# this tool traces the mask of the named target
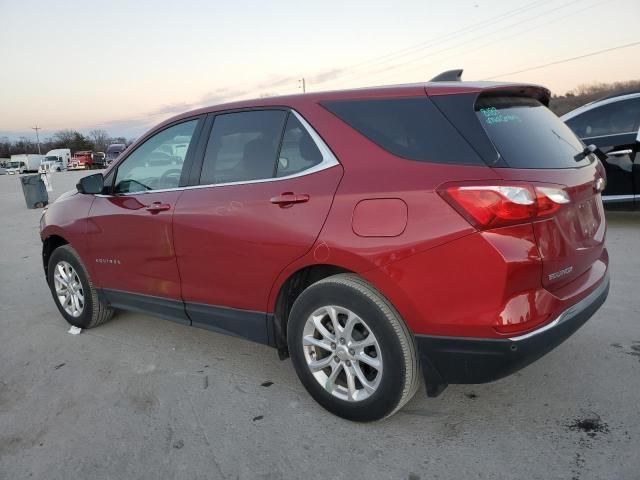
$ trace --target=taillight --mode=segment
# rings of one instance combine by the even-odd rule
[[[562,205],[569,203],[570,199],[568,194],[564,189],[553,187],[534,187],[537,194],[537,199],[538,209],[537,216],[549,215],[558,211]]]
[[[486,229],[526,222],[534,220],[539,217],[547,216],[555,213],[565,204],[570,202],[570,198],[567,192],[560,186],[535,186],[527,184],[510,184],[508,185],[449,185],[439,190],[440,195],[462,215],[480,229]]]

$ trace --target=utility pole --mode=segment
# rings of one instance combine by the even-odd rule
[[[299,82],[303,91],[303,93],[306,93],[306,84],[305,79],[304,77],[300,79]]]
[[[41,151],[39,137],[38,131],[42,128],[37,125],[31,128],[34,130],[35,130],[36,134],[38,150],[38,154],[41,154]]]

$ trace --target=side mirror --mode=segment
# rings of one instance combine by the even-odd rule
[[[86,176],[80,179],[76,187],[78,191],[83,194],[98,194],[102,193],[104,186],[104,178],[101,172],[93,175]]]

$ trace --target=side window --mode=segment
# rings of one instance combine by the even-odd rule
[[[280,110],[260,110],[216,115],[207,147],[199,183],[204,185],[255,180],[273,178],[275,173],[276,158],[281,139],[287,112]]]
[[[283,177],[297,173],[312,167],[322,162],[322,155],[314,141],[303,125],[294,114],[289,114],[286,125],[279,157],[276,175],[278,177]]]
[[[640,121],[640,98],[636,99],[626,100],[611,103],[585,112],[567,121],[570,128],[581,138],[586,138],[617,134],[637,132]]]
[[[118,194],[139,192],[172,188],[178,187],[188,147],[191,142],[198,120],[193,120],[178,124],[161,131],[147,140],[135,150],[122,164],[118,166],[114,188],[114,193]]]

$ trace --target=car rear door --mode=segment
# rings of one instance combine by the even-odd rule
[[[268,109],[225,113],[216,115],[206,144],[201,171],[196,185],[186,190],[178,201],[174,216],[174,234],[176,254],[182,285],[182,295],[193,324],[240,335],[261,342],[266,342],[266,311],[270,290],[278,274],[289,264],[306,253],[313,245],[323,225],[342,175],[342,168],[331,152],[304,119],[296,113],[280,109]]]
[[[112,304],[117,305],[122,304],[188,323],[182,303],[180,281],[174,252],[172,220],[176,204],[182,193],[181,183],[186,176],[190,164],[191,152],[178,156],[169,154],[177,141],[181,144],[196,137],[203,119],[196,118],[177,123],[151,135],[125,158],[108,177],[112,181],[104,195],[97,195],[92,205],[88,220],[88,242],[96,285],[102,288]]]

